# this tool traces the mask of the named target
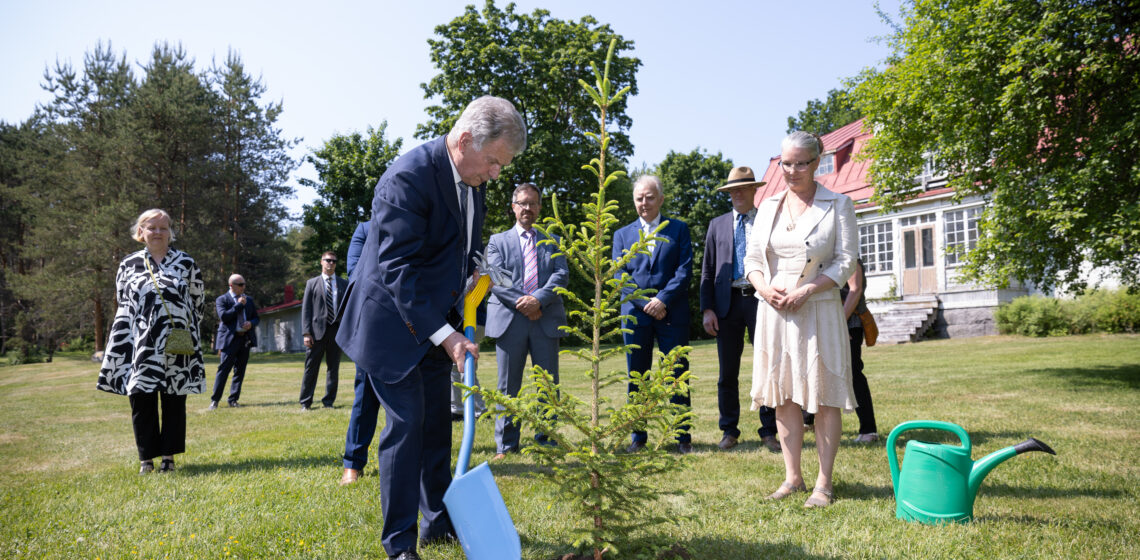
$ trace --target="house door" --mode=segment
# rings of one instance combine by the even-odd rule
[[[917,227],[903,230],[903,295],[930,294],[935,293],[937,276],[935,263],[934,230],[933,224],[923,224]]]

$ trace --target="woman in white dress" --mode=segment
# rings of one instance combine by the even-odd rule
[[[852,412],[856,406],[853,390],[848,333],[839,290],[854,270],[858,248],[857,224],[852,199],[830,191],[813,180],[822,147],[818,137],[798,130],[783,139],[780,166],[788,189],[761,202],[747,248],[745,273],[761,299],[757,313],[757,329],[752,390],[752,411],[766,405],[775,408],[786,474],[784,483],[767,498],[781,499],[806,489],[801,469],[803,431],[802,410],[816,414],[816,438],[820,467],[814,488],[804,507],[823,507],[832,503],[832,472],[841,432],[841,411]]]

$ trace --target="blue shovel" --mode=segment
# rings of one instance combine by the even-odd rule
[[[468,560],[520,560],[521,546],[518,534],[488,465],[485,461],[473,469],[468,470],[475,432],[474,401],[469,393],[464,399],[464,430],[454,478],[443,499],[459,541]],[[464,335],[474,342],[477,308],[489,291],[492,278],[484,273],[467,294],[464,303]],[[470,387],[474,384],[475,359],[467,352],[464,370],[464,383]]]

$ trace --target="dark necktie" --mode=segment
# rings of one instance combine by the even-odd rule
[[[333,324],[335,317],[335,311],[332,281],[331,276],[325,278],[325,299],[327,324]]]
[[[736,280],[744,276],[744,265],[743,261],[745,257],[747,241],[746,239],[745,218],[745,214],[738,214],[737,224],[734,235],[734,247],[733,266],[734,274],[733,279]]]

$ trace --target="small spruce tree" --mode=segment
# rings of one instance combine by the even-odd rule
[[[607,109],[630,91],[628,85],[615,93],[608,77],[615,44],[611,42],[602,74],[594,63],[595,86],[578,80],[598,109],[599,133],[585,133],[599,146],[599,156],[582,167],[598,178],[598,189],[586,207],[586,217],[581,224],[564,223],[559,214],[557,196],[552,200],[553,214],[535,227],[551,237],[542,243],[555,243],[574,273],[584,276],[595,287],[592,301],[586,302],[567,289],[558,289],[569,311],[570,325],[561,328],[587,345],[562,352],[586,361],[591,392],[585,402],[559,387],[548,372],[535,366],[529,383],[515,399],[487,388],[463,387],[481,394],[497,415],[508,415],[549,436],[555,446],[531,446],[524,449],[538,464],[552,469],[558,496],[566,501],[582,522],[575,530],[573,546],[591,551],[595,560],[619,553],[619,542],[639,527],[670,520],[649,514],[648,504],[671,490],[658,475],[680,469],[679,458],[662,450],[659,443],[634,454],[624,452],[631,430],[653,431],[655,443],[672,439],[692,417],[686,407],[670,403],[672,396],[687,393],[690,372],[675,370],[692,348],[679,345],[666,355],[657,351],[658,363],[656,370],[629,373],[629,380],[640,388],[616,407],[600,394],[603,388],[628,381],[625,370],[602,371],[602,361],[626,353],[632,348],[622,342],[623,322],[633,318],[619,314],[622,302],[649,298],[655,290],[637,289],[627,273],[616,274],[636,254],[648,254],[649,241],[665,242],[665,237],[642,237],[618,262],[611,258],[611,231],[617,221],[613,214],[619,203],[606,198],[607,188],[625,172],[606,173],[606,156],[610,138],[606,129]],[[623,287],[632,290],[623,297]]]

